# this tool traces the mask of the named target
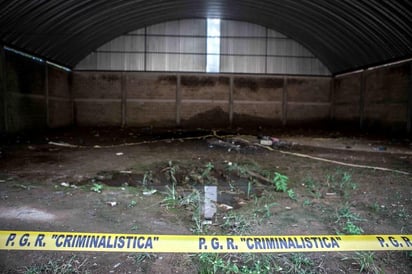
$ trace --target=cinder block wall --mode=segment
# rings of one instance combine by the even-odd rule
[[[73,125],[73,121],[74,117],[73,112],[73,105],[72,96],[70,92],[70,87],[71,79],[70,73],[54,67],[52,66],[48,66],[47,71],[48,76],[47,77],[48,84],[46,101],[47,105],[47,110],[48,112],[47,117],[48,127],[53,128],[65,127],[66,126]]]
[[[146,72],[108,72],[80,71],[68,72],[40,62],[3,50],[0,59],[1,71],[0,130],[7,132],[15,132],[68,126],[73,124],[79,126],[180,127],[192,128],[233,127],[259,127],[299,126],[304,127],[320,126],[334,123],[337,128],[346,125],[355,130],[362,129],[411,133],[412,121],[412,62],[362,71],[333,78],[326,77],[272,76],[237,74],[160,73]]]
[[[69,82],[70,77],[69,72],[58,69],[43,62],[35,61],[26,57],[15,54],[12,52],[2,50],[2,57],[0,61],[2,69],[1,85],[2,95],[2,105],[1,114],[2,122],[2,129],[6,132],[16,132],[66,126],[73,124],[73,109],[72,100],[70,94]]]
[[[75,106],[76,124],[83,126],[98,126],[173,127],[177,126],[191,128],[227,127],[232,126],[239,127],[276,126],[326,122],[330,120],[330,95],[331,77],[277,77],[242,75],[213,75],[182,73],[173,74],[165,73],[119,72],[78,72],[73,72],[73,92]]]
[[[412,84],[412,62],[390,66],[367,70],[335,78],[334,85],[333,100],[333,112],[332,116],[334,121],[339,124],[345,124],[350,127],[359,128],[367,130],[387,130],[395,132],[410,131],[411,116]]]

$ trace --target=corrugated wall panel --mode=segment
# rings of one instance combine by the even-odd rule
[[[222,20],[221,23],[221,36],[225,37],[229,36],[234,37],[260,37],[265,38],[266,36],[266,28],[262,26],[245,22],[236,21],[228,20]]]
[[[256,38],[221,38],[220,43],[221,41],[221,54],[231,54],[236,55],[234,54],[253,55],[261,55],[265,56],[266,52],[266,39]]]
[[[221,72],[234,73],[254,73],[265,74],[265,56],[260,57],[254,56],[221,56],[221,60],[220,62],[221,68]]]
[[[153,54],[147,53],[147,64],[146,71],[182,71],[191,72],[189,71],[198,72],[204,72],[206,64],[205,63],[205,56],[201,55],[179,54],[158,54],[160,53]]]
[[[206,72],[207,43],[206,24],[206,19],[186,19],[158,24],[134,31],[110,41],[85,58],[75,69],[83,70],[166,71]],[[250,23],[227,20],[221,20],[220,45],[220,73],[242,73],[312,75],[330,75],[329,70],[309,51],[299,43],[274,30]]]

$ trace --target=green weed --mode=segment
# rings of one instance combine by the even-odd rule
[[[246,196],[248,200],[250,199],[252,190],[253,181],[250,181],[249,179],[248,183]]]
[[[128,208],[131,208],[136,206],[137,204],[137,202],[133,200],[128,204]]]
[[[275,203],[265,204],[264,204],[263,208],[256,209],[255,212],[255,217],[256,215],[256,214],[260,214],[265,218],[270,218],[272,214],[270,209],[275,206],[279,205],[280,204],[273,202]]]
[[[346,234],[353,235],[360,235],[364,232],[362,228],[356,225],[350,221],[347,221],[344,227],[343,226],[343,230]]]
[[[354,223],[354,221],[366,221],[357,214],[351,211],[349,204],[345,204],[345,206],[339,209],[337,213],[337,218],[336,223],[340,222],[341,224],[343,221],[343,227],[342,229],[345,234],[354,235],[360,235],[364,232],[362,228]]]
[[[194,234],[199,235],[207,233],[207,227],[203,223],[201,207],[200,202],[200,195],[199,191],[195,190],[191,193],[191,194],[182,199],[181,205],[183,205],[187,207],[192,207],[193,214],[192,215],[192,220],[194,224],[190,230],[194,233]]]
[[[167,169],[167,175],[169,178],[169,180],[172,185],[176,185],[178,181],[177,182],[176,176],[175,176],[179,168],[178,166],[173,164],[171,160],[170,162],[169,160]]]
[[[341,219],[345,219],[351,221],[362,221],[366,220],[362,218],[357,213],[353,213],[350,208],[350,206],[347,202],[345,205],[345,206],[339,209],[337,215],[337,221],[335,222],[339,222]]]
[[[275,172],[272,181],[275,187],[275,190],[281,192],[286,192],[288,187],[288,182],[289,178],[288,177],[277,172]]]
[[[296,201],[297,199],[296,193],[295,193],[293,189],[288,189],[287,192],[288,197],[293,200]]]
[[[306,199],[304,200],[302,205],[305,207],[305,206],[309,206],[313,204],[312,203],[310,200]]]
[[[177,192],[174,184],[171,185],[173,186],[166,186],[167,191],[166,192],[166,197],[162,200],[162,204],[168,208],[175,208],[178,204],[179,206],[179,200]]]
[[[327,180],[328,184],[332,189],[332,190],[341,194],[344,198],[344,199],[348,199],[350,197],[350,193],[358,188],[358,185],[352,181],[352,176],[350,173],[337,171],[335,174],[329,175],[327,176]]]
[[[379,212],[381,207],[380,207],[379,203],[375,202],[369,207],[375,212]]]
[[[145,262],[146,261],[150,260],[151,261],[155,259],[156,257],[156,255],[148,253],[140,253],[132,255],[133,260],[136,265],[139,265]]]
[[[319,186],[317,186],[316,182],[313,178],[309,177],[310,178],[305,179],[303,183],[304,185],[314,197],[314,198],[319,199],[321,196],[321,191],[319,190]]]
[[[236,163],[228,162],[227,165],[227,169],[230,173],[231,172],[235,171],[236,172],[238,176],[244,176],[246,175],[248,170],[249,170],[246,166],[240,165]]]
[[[208,178],[210,176],[210,172],[214,169],[214,167],[213,163],[209,162],[205,165],[205,168],[202,173],[201,176],[203,178]]]
[[[248,221],[244,215],[242,215],[238,214],[231,211],[229,214],[223,217],[224,221],[221,227],[224,231],[230,234],[239,235],[244,235],[247,233],[251,231],[251,224],[249,220]]]
[[[86,261],[81,263],[75,256],[71,256],[67,261],[64,257],[57,259],[52,259],[48,261],[48,262],[44,264],[40,264],[28,267],[25,267],[24,272],[26,274],[45,273],[60,274],[83,273],[87,272],[86,270],[82,269]]]
[[[98,193],[101,193],[104,187],[103,188],[103,184],[97,183],[93,183],[92,188],[91,186],[90,190]]]
[[[353,259],[359,266],[359,273],[364,273],[364,272],[368,273],[372,273],[376,274],[383,273],[383,272],[377,265],[376,267],[374,256],[374,252],[356,252],[354,256],[352,258],[346,257],[342,259],[344,260]]]
[[[303,254],[293,254],[290,258],[290,262],[286,263],[288,268],[286,272],[287,273],[310,273],[309,268],[311,268],[314,264],[314,262]]]
[[[258,274],[266,274],[273,273],[274,270],[277,271],[281,269],[274,263],[273,256],[265,255],[246,254],[238,255],[226,255],[206,253],[202,253],[196,257],[198,259],[199,269],[199,273],[205,274],[224,273]]]
[[[149,187],[147,186],[153,182],[153,174],[151,170],[147,170],[149,171],[145,171],[142,181],[142,185],[146,188]]]

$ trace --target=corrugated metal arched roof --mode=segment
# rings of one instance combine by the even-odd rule
[[[145,26],[176,19],[214,17],[251,22],[272,28],[299,42],[313,52],[334,74],[412,57],[412,1],[408,0],[268,0],[140,0],[41,0],[36,1],[26,0],[2,0],[0,4],[0,32],[1,40],[4,44],[45,58],[72,68],[90,52],[106,42],[120,35]]]

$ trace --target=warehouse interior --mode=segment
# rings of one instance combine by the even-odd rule
[[[122,233],[266,235],[373,234],[411,234],[412,117],[412,1],[370,1],[211,0],[32,1],[0,1],[0,199],[0,230],[72,231]],[[5,251],[0,249],[0,273],[60,273],[64,266],[72,273],[408,273],[412,271],[411,251],[338,253],[261,254],[191,255],[168,252],[159,255],[144,251],[134,256],[127,253],[76,253]],[[201,204],[211,185],[218,188],[214,205]],[[205,207],[211,207],[215,213],[206,218]],[[18,252],[24,252],[28,259],[23,265]],[[210,225],[199,222],[197,207],[202,216]],[[277,187],[278,180],[284,180],[284,189]],[[188,201],[194,192],[199,201]],[[171,188],[174,202],[170,204]]]
[[[223,127],[315,125],[323,124],[344,125],[356,130],[374,129],[404,133],[411,133],[411,44],[410,7],[407,1],[384,3],[375,2],[365,3],[315,1],[311,3],[291,3],[287,1],[263,2],[258,5],[248,1],[197,1],[196,4],[183,1],[170,1],[166,2],[126,1],[116,4],[103,1],[88,5],[71,1],[34,4],[9,1],[2,3],[1,30],[2,53],[1,58],[2,99],[1,124],[2,131],[11,132],[71,126],[192,127],[202,122],[203,127]],[[213,20],[218,21],[217,34],[210,27]],[[30,54],[29,58],[17,53]]]

